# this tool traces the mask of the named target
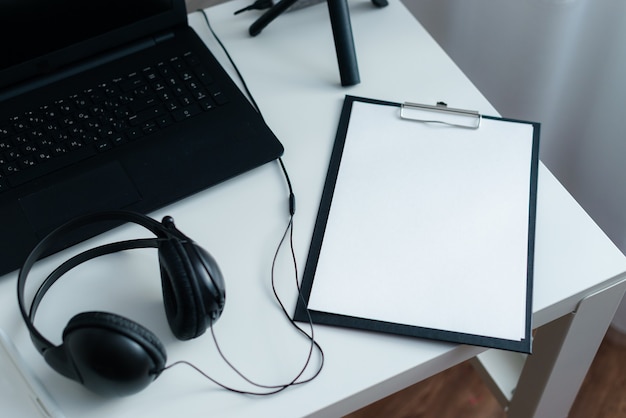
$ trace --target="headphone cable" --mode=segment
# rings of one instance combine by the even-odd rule
[[[218,352],[220,356],[232,370],[247,382],[254,386],[264,389],[271,389],[267,392],[252,392],[233,388],[219,382],[188,361],[181,360],[163,368],[160,372],[182,364],[189,366],[214,383],[223,388],[237,393],[262,396],[275,394],[293,386],[310,382],[320,374],[324,364],[324,353],[322,348],[315,339],[313,321],[307,309],[307,314],[310,334],[304,330],[291,318],[277,292],[275,282],[275,265],[280,251],[288,236],[290,250],[295,272],[295,280],[298,293],[298,302],[306,305],[298,278],[298,270],[294,247],[293,238],[295,208],[295,196],[292,184],[283,160],[279,156],[278,161],[285,178],[289,193],[289,221],[274,254],[271,271],[271,282],[274,295],[285,316],[293,327],[308,339],[311,343],[306,360],[302,368],[290,382],[278,385],[266,385],[255,382],[248,378],[239,370],[234,365],[224,354],[218,342],[213,327],[211,326],[211,334]],[[265,122],[263,115],[244,78],[227,49],[213,29],[205,10],[199,9],[213,37],[222,49],[236,73],[252,105],[261,118]],[[303,380],[299,380],[309,367],[315,350],[319,351],[320,361],[318,369],[309,377]]]

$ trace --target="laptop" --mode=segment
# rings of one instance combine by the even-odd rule
[[[0,275],[17,269],[40,239],[56,227],[75,217],[96,211],[121,209],[147,213],[272,161],[282,155],[283,147],[187,22],[185,0],[0,0],[0,38],[3,44],[0,60],[0,233]],[[106,225],[84,230],[60,244],[56,251],[98,234],[115,225]]]

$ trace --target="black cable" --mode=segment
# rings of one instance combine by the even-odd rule
[[[274,254],[271,271],[271,284],[274,295],[283,313],[293,327],[311,342],[306,360],[302,368],[290,382],[278,385],[266,385],[255,382],[244,375],[224,354],[218,342],[213,327],[211,327],[211,334],[217,350],[220,356],[233,371],[251,385],[264,389],[270,389],[266,392],[252,392],[233,388],[219,382],[188,361],[176,361],[162,370],[164,371],[178,365],[187,365],[214,383],[223,388],[237,393],[263,396],[278,393],[292,386],[303,384],[311,381],[319,375],[324,365],[324,353],[322,348],[315,339],[313,321],[308,310],[307,312],[310,335],[304,330],[291,318],[277,292],[275,281],[275,267],[278,256],[287,236],[289,236],[289,246],[294,267],[295,279],[299,302],[305,303],[298,277],[298,269],[293,240],[293,223],[295,211],[295,196],[292,184],[282,158],[278,157],[278,161],[282,170],[289,190],[289,221]],[[204,10],[199,10],[202,14],[210,31],[226,55],[237,74],[253,106],[261,118],[265,121],[259,107],[234,61],[220,39],[214,31]],[[315,348],[320,353],[320,365],[313,375],[303,380],[299,380],[309,367]]]
[[[245,80],[227,49],[210,24],[208,17],[204,9],[199,9],[203,16],[208,28],[228,59],[236,73],[248,97],[254,108],[263,120],[265,123],[265,119]],[[289,190],[289,199],[290,203],[289,208],[291,216],[295,213],[295,196],[289,176],[281,156],[278,160],[284,175],[286,179]]]

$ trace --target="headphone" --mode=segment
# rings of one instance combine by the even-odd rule
[[[70,379],[78,382],[93,392],[107,396],[125,396],[141,391],[157,378],[164,369],[167,357],[164,346],[152,332],[138,323],[116,314],[104,312],[81,312],[70,320],[63,331],[62,344],[55,346],[34,327],[34,318],[39,305],[48,290],[61,276],[77,266],[96,257],[124,250],[142,248],[157,248],[160,270],[164,307],[170,329],[179,340],[190,340],[203,334],[221,315],[225,302],[225,289],[224,280],[216,262],[210,254],[176,228],[173,219],[167,215],[161,222],[135,212],[113,211],[86,215],[67,222],[44,237],[28,256],[19,272],[17,289],[19,307],[35,347],[53,369]],[[157,237],[116,242],[90,249],[74,256],[55,269],[40,285],[28,310],[24,298],[26,279],[35,262],[58,246],[61,240],[74,231],[90,224],[104,221],[120,221],[138,224],[152,232]]]

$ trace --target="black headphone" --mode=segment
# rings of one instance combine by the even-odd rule
[[[47,291],[62,275],[82,263],[96,257],[128,249],[147,248],[157,248],[159,260],[165,311],[169,325],[174,335],[181,340],[188,340],[202,335],[221,315],[225,302],[225,287],[222,275],[213,257],[176,228],[171,217],[166,216],[161,223],[135,212],[116,211],[92,214],[77,218],[57,228],[40,241],[27,258],[19,273],[17,289],[19,306],[34,345],[53,369],[65,376],[80,383],[92,391],[107,396],[126,396],[142,390],[158,377],[165,367],[166,355],[164,346],[152,332],[137,323],[118,315],[104,312],[85,312],[72,317],[63,331],[63,343],[56,347],[34,327],[34,318],[38,307]],[[26,309],[24,298],[26,278],[35,262],[50,251],[70,232],[93,223],[102,221],[129,222],[141,225],[155,234],[156,238],[139,239],[116,242],[91,249],[74,256],[55,269],[42,283],[34,296],[30,309]]]

